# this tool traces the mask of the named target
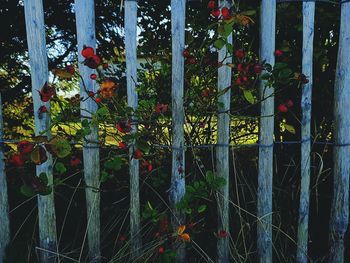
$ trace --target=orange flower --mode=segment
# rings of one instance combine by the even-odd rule
[[[110,98],[114,96],[114,91],[116,87],[116,85],[113,81],[107,80],[105,81],[103,81],[100,87],[99,94],[100,92],[101,97],[106,98]]]

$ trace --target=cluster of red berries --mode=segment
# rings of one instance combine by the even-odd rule
[[[244,56],[245,58],[245,52],[240,49],[235,51],[235,57],[239,59],[239,61],[243,61],[239,63],[238,63],[236,67],[234,69],[234,73],[236,73],[236,75],[235,84],[239,86],[247,86],[250,84],[250,80],[255,78],[257,74],[259,74],[263,71],[264,67],[259,63],[247,63],[243,62]]]
[[[188,48],[187,48],[183,51],[183,55],[186,59],[186,62],[189,64],[193,65],[197,63],[197,61],[195,57],[193,56]]]
[[[290,108],[292,108],[294,104],[292,100],[290,100],[286,101],[286,102],[279,105],[278,108],[278,112],[282,113],[286,113],[288,112]]]
[[[94,49],[91,47],[84,46],[82,51],[81,53],[82,55],[85,59],[83,63],[88,67],[92,69],[95,69],[100,65],[101,61],[100,57],[97,55],[95,53]]]
[[[220,10],[217,6],[217,5],[216,1],[212,0],[210,0],[208,3],[207,7],[210,9],[211,9],[211,15],[216,18],[219,18],[221,14],[224,20],[228,20],[232,18],[229,8],[225,7],[222,7]]]
[[[22,140],[24,141],[20,141],[17,145],[17,150],[18,152],[12,155],[10,161],[12,164],[19,167],[24,165],[25,163],[25,156],[31,153],[32,152],[34,148],[34,144],[33,144],[26,140]]]

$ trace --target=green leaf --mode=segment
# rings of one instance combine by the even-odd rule
[[[48,184],[48,178],[46,173],[43,172],[39,174],[39,177],[42,183],[47,186]]]
[[[274,66],[274,70],[278,70],[288,67],[288,64],[286,63],[277,62]]]
[[[203,205],[199,206],[197,210],[198,213],[201,213],[205,211],[207,207],[204,203]]]
[[[57,162],[55,166],[55,170],[60,174],[62,174],[66,172],[67,170],[65,166],[62,162]]]
[[[278,77],[281,79],[286,79],[290,78],[293,73],[293,71],[291,69],[287,68],[285,69],[283,69],[279,72]]]
[[[113,175],[110,174],[105,171],[103,171],[101,172],[101,176],[100,180],[102,184],[103,183],[113,178]]]
[[[255,99],[254,95],[253,95],[251,90],[243,90],[243,94],[245,99],[251,104],[255,104],[256,103],[256,99]]]
[[[109,160],[105,162],[104,166],[107,170],[108,169],[112,170],[117,171],[121,169],[122,161],[123,160],[119,157],[115,157],[114,159]]]
[[[36,146],[33,151],[32,151],[30,155],[30,159],[37,165],[43,164],[43,163],[47,161],[48,157],[47,158],[46,150],[41,146]]]
[[[54,137],[47,145],[49,150],[50,149],[53,154],[54,154],[59,158],[63,158],[67,156],[71,153],[71,147],[69,143],[66,139],[58,137]]]
[[[214,47],[218,49],[219,50],[223,48],[226,43],[226,41],[224,39],[220,38],[221,39],[217,39],[214,43]]]
[[[24,184],[24,186],[23,184],[20,188],[21,195],[22,194],[27,197],[32,197],[36,195],[36,193],[28,186]]]

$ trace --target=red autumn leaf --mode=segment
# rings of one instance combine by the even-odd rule
[[[284,104],[280,104],[278,107],[278,111],[282,113],[284,113],[288,112],[288,109],[286,105]]]
[[[18,167],[23,166],[25,162],[24,161],[21,154],[17,153],[17,154],[12,155],[10,160],[8,161]]]
[[[34,145],[28,141],[24,140],[22,141],[20,141],[17,145],[17,149],[22,155],[31,153],[34,147]]]
[[[55,88],[52,86],[49,86],[47,83],[47,81],[39,92],[41,101],[46,102],[48,102],[56,93]]]

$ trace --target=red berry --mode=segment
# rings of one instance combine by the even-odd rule
[[[103,100],[99,97],[95,99],[96,103],[101,103],[102,101]]]
[[[276,51],[275,49],[274,55],[277,57],[279,57],[283,55],[283,52],[281,50],[277,49]]]
[[[220,10],[219,9],[215,9],[211,11],[211,15],[214,17],[218,18],[220,15]]]
[[[138,149],[137,148],[134,152],[134,158],[137,159],[141,159],[143,155],[142,151]]]
[[[287,107],[290,108],[294,106],[294,104],[292,100],[288,100],[286,103]]]
[[[278,111],[282,113],[284,113],[288,112],[288,109],[286,105],[284,104],[280,104],[278,107]]]
[[[215,1],[211,0],[210,2],[209,0],[207,7],[210,9],[214,9],[215,7],[215,3],[216,5]]]
[[[187,49],[186,48],[183,52],[183,56],[186,58],[188,58],[190,55],[190,51]]]
[[[39,109],[39,113],[44,113],[48,112],[48,111],[47,107],[43,105],[43,107],[42,105]]]
[[[17,153],[17,154],[12,155],[12,158],[11,156],[10,162],[14,164],[14,165],[20,167],[18,166],[23,166],[24,164],[24,160],[22,159],[22,155]]]
[[[24,140],[22,141],[20,141],[17,145],[17,149],[23,156],[23,154],[27,154],[31,153],[34,147],[35,146],[28,141]]]
[[[227,232],[224,230],[220,230],[218,233],[218,237],[222,238],[226,238],[228,236],[228,232]]]
[[[90,57],[94,56],[94,49],[91,47],[87,47],[85,45],[81,53],[84,58],[92,58]]]
[[[242,59],[240,58],[244,58],[245,54],[245,52],[241,49],[235,51],[235,55],[236,57]]]
[[[81,164],[81,160],[80,159],[76,157],[72,157],[70,161],[70,165],[73,167],[77,166]]]
[[[125,142],[119,142],[118,144],[119,148],[123,149],[124,150],[128,149],[127,148],[127,146]]]
[[[196,64],[197,62],[196,58],[193,57],[189,57],[191,58],[188,58],[188,63],[192,65]]]
[[[260,74],[261,73],[263,69],[262,65],[258,64],[257,63],[254,67],[254,71],[256,74]]]
[[[95,80],[97,79],[97,75],[93,73],[93,74],[90,75],[90,79]]]
[[[165,251],[164,247],[160,247],[158,250],[159,254],[163,254]]]
[[[223,7],[221,10],[222,15],[224,19],[225,20],[229,20],[231,17],[229,9],[227,7]]]

